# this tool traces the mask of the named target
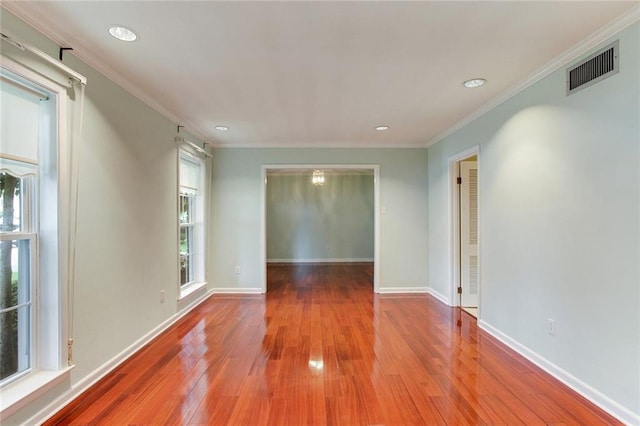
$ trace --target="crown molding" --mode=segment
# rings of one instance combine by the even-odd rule
[[[277,148],[290,149],[302,148],[309,149],[317,148],[334,149],[395,149],[425,149],[424,142],[414,143],[415,144],[405,143],[395,143],[392,141],[383,143],[367,142],[350,142],[310,143],[293,143],[289,142],[281,143],[246,143],[241,141],[237,143],[229,143],[207,142],[208,146],[215,148],[264,148],[279,149]]]
[[[192,136],[208,142],[204,134],[200,132],[192,122],[187,122],[149,96],[133,84],[123,75],[112,67],[101,61],[99,57],[90,53],[90,49],[71,50],[66,55],[72,55],[91,67],[106,78],[122,88],[131,95],[169,120],[184,127]],[[37,7],[32,2],[24,1],[11,1],[2,3],[2,8],[4,8],[25,22],[46,37],[59,46],[67,45],[67,41],[62,42],[62,35],[51,30],[52,26],[47,21],[46,17],[38,11]]]
[[[97,56],[87,53],[89,49],[74,50],[70,53],[91,67],[139,100],[174,123],[182,125],[195,137],[207,142],[213,147],[221,148],[228,147],[255,148],[330,148],[334,147],[355,148],[423,148],[436,144],[498,106],[535,83],[583,55],[624,29],[640,20],[640,4],[605,26],[559,56],[522,81],[485,104],[449,128],[430,139],[427,143],[405,144],[397,145],[392,142],[378,145],[372,144],[350,144],[339,146],[331,146],[316,143],[300,145],[296,144],[227,144],[222,141],[209,140],[197,127],[194,123],[183,120],[176,114],[163,106],[133,84],[123,75],[115,69],[104,63]],[[42,16],[31,2],[21,1],[2,2],[2,7],[14,14],[58,45],[63,45],[60,35],[51,31],[51,27],[46,21],[46,17]]]
[[[74,56],[92,68],[136,98],[172,122],[184,126],[187,132],[195,138],[205,142],[212,148],[424,148],[424,140],[409,143],[397,144],[392,141],[381,143],[377,143],[369,141],[360,143],[345,141],[338,143],[334,142],[329,144],[320,142],[302,143],[293,142],[275,143],[251,143],[243,142],[227,143],[222,140],[212,140],[203,134],[194,123],[182,119],[176,114],[157,102],[133,84],[122,74],[114,68],[105,63],[97,56],[90,53],[90,49],[81,48],[66,53]],[[51,31],[52,26],[33,3],[25,1],[2,2],[2,6],[59,46],[68,44],[74,36]],[[82,45],[81,41],[77,41],[78,46]]]
[[[441,141],[506,101],[535,83],[572,62],[633,24],[640,21],[640,4],[623,15],[616,19],[563,53],[559,56],[522,81],[485,104],[443,132],[439,134],[427,142],[426,147],[431,146]]]

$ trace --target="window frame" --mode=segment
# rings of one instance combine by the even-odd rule
[[[186,146],[179,146],[178,151],[177,172],[177,201],[178,265],[178,300],[182,301],[189,296],[206,287],[207,283],[205,275],[206,249],[206,222],[205,209],[207,197],[207,187],[206,176],[207,164],[197,153]],[[192,276],[182,285],[182,269],[181,234],[182,229],[188,229],[192,232],[189,238],[192,251],[187,253]],[[184,186],[181,180],[181,169],[183,161],[198,167],[198,183],[196,188]],[[186,223],[181,222],[182,205],[181,201],[183,196],[187,196],[194,202],[190,204],[190,222]]]
[[[69,363],[69,349],[67,343],[69,336],[69,284],[72,208],[71,190],[72,172],[70,121],[70,104],[67,86],[0,53],[0,72],[9,74],[27,87],[34,87],[48,95],[49,100],[39,117],[40,133],[40,153],[37,184],[38,189],[36,203],[41,212],[47,210],[47,215],[40,214],[38,233],[36,240],[38,269],[35,273],[38,283],[32,303],[37,306],[32,313],[34,331],[32,335],[32,363],[29,372],[1,385],[3,403],[0,409],[0,417],[6,418],[36,399],[45,392],[68,380],[74,366]],[[46,173],[41,172],[46,167]]]

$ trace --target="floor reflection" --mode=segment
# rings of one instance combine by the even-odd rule
[[[214,295],[77,400],[78,404],[58,420],[58,424],[267,425],[335,425],[544,424],[615,424],[617,422],[547,376],[531,364],[478,329],[475,318],[426,295],[374,295],[372,288],[372,265],[286,265],[268,267],[269,292],[265,295]]]

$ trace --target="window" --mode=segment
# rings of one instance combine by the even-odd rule
[[[0,54],[0,385],[2,396],[0,417],[6,417],[69,377],[70,369],[66,342],[71,333],[72,316],[68,314],[71,284],[69,254],[72,243],[72,212],[75,205],[70,195],[73,187],[71,154],[71,144],[79,133],[79,121],[75,117],[81,110],[84,87],[80,81],[71,83],[68,78],[44,77],[45,70],[37,72],[5,56]]]
[[[9,172],[2,171],[0,175],[0,201],[2,212],[0,216],[0,367],[0,381],[6,381],[29,370],[32,364],[31,351],[33,333],[31,329],[33,310],[33,300],[34,286],[32,282],[36,242],[35,224],[33,220],[34,192],[33,178],[16,176]]]
[[[0,418],[6,418],[39,396],[70,379],[72,365],[73,311],[78,174],[78,165],[84,93],[86,78],[27,44],[10,39],[9,44],[20,45],[21,49],[4,48],[0,55],[0,374]]]
[[[181,148],[179,162],[179,253],[180,275],[179,282],[182,296],[204,283],[204,253],[205,237],[204,214],[205,199],[204,188],[204,172],[205,166],[203,160],[188,151]]]
[[[35,343],[37,331],[35,317],[38,305],[35,297],[40,269],[37,251],[39,236],[39,206],[40,151],[47,148],[39,146],[47,142],[44,120],[48,115],[49,97],[34,86],[7,72],[2,71],[0,132],[2,143],[0,147],[0,384],[7,384],[26,374],[33,368],[37,347]]]

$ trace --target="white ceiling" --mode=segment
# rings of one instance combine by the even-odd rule
[[[62,46],[75,48],[74,54],[192,133],[218,146],[343,146],[394,147],[427,146],[486,105],[500,98],[584,39],[637,6],[638,2],[286,2],[138,1],[2,1],[5,6]],[[106,29],[112,24],[122,24],[135,30],[141,37],[134,43],[122,43],[109,36]],[[486,78],[489,84],[473,90],[463,88],[462,81],[476,77]],[[231,127],[226,133],[214,130],[216,124]],[[373,129],[380,124],[392,127],[384,133]]]

